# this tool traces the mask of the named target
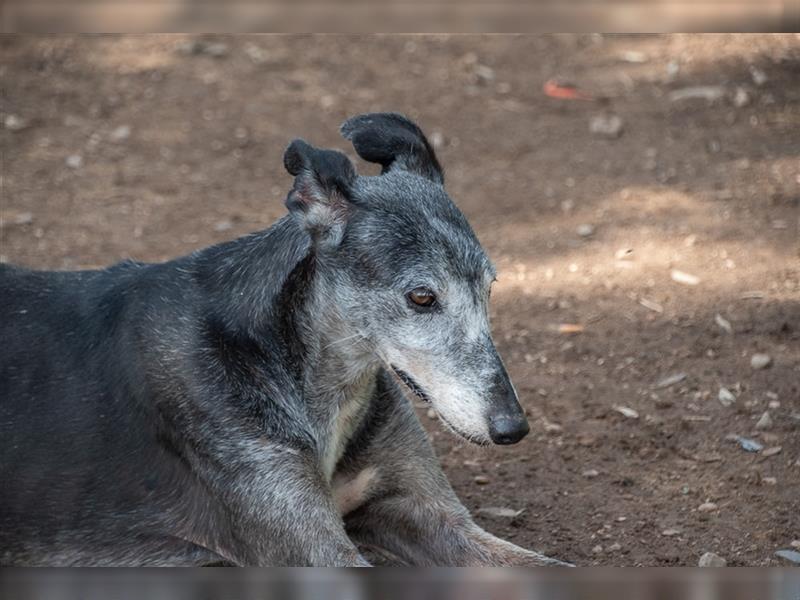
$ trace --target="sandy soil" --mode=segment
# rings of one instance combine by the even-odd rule
[[[283,147],[295,136],[346,150],[336,128],[348,115],[371,110],[398,110],[417,118],[433,139],[448,173],[448,186],[501,271],[492,309],[495,337],[531,419],[532,433],[518,446],[480,451],[453,439],[423,409],[419,410],[457,492],[470,508],[502,507],[524,511],[514,519],[478,515],[484,526],[517,542],[584,565],[695,565],[705,551],[717,552],[732,565],[781,564],[774,552],[800,538],[800,120],[800,37],[786,36],[258,37],[1,38],[2,260],[40,268],[72,269],[107,265],[126,257],[157,262],[267,226],[284,212],[283,201],[290,180],[280,164]],[[573,82],[596,99],[589,101],[555,99],[543,94],[543,83],[553,78]],[[610,138],[589,132],[593,116],[620,116],[622,134]],[[723,86],[701,91],[718,99],[674,99],[673,92],[691,86]],[[761,452],[745,452],[730,435],[746,436],[764,446]],[[750,367],[753,353],[767,353],[772,363],[762,370]],[[736,398],[730,407],[718,401],[721,386]],[[674,280],[674,270],[688,274],[693,285]],[[755,427],[766,411],[773,423],[765,429]]]

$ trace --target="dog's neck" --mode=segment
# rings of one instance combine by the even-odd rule
[[[334,299],[334,295],[325,279],[325,272],[316,272],[309,282],[305,300],[295,315],[296,330],[302,340],[305,351],[305,373],[307,382],[322,393],[338,396],[340,402],[347,400],[349,396],[370,385],[370,380],[374,381],[380,367],[380,362],[371,347],[370,341],[356,329],[347,323]]]
[[[352,422],[358,419],[363,404],[372,394],[381,364],[364,339],[347,325],[335,301],[336,296],[325,276],[328,265],[316,255],[307,235],[289,218],[285,218],[266,231],[204,250],[193,257],[199,277],[215,297],[213,303],[224,310],[220,316],[227,327],[261,343],[276,362],[280,363],[297,385],[297,392],[310,418],[328,460],[336,456]]]
[[[381,364],[370,347],[369,341],[350,327],[340,313],[325,279],[325,273],[318,271],[309,279],[304,301],[294,314],[295,328],[302,341],[304,355],[302,379],[303,399],[305,407],[317,433],[320,450],[321,469],[329,480],[338,462],[369,408],[373,397]]]

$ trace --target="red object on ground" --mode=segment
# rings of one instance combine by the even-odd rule
[[[551,79],[544,83],[543,89],[545,94],[550,97],[559,99],[591,101],[593,98],[591,94],[582,91],[572,85],[560,82],[554,79]]]

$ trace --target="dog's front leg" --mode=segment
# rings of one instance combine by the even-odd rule
[[[434,498],[418,492],[410,494],[400,493],[393,497],[385,497],[364,506],[349,517],[351,535],[366,549],[373,550],[377,556],[385,556],[389,562],[418,566],[572,566],[567,563],[521,547],[490,534],[476,525],[462,505],[453,496]]]
[[[362,503],[344,516],[351,536],[361,546],[388,560],[416,566],[503,566],[526,565],[568,565],[560,561],[515,545],[486,532],[475,523],[452,489],[435,456],[427,436],[408,402],[396,392],[381,397],[387,416],[372,432],[371,441],[347,467],[351,474],[370,472],[370,482],[366,485]]]
[[[235,564],[253,566],[370,566],[348,537],[327,483],[320,474],[313,458],[296,449],[284,446],[266,444],[245,454],[247,458],[235,462],[229,461],[210,481],[224,504],[222,513],[226,522],[217,527],[217,542],[220,552]]]

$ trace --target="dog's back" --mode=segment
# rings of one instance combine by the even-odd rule
[[[102,541],[92,537],[98,529],[97,515],[117,515],[117,519],[104,533],[112,538],[133,525],[134,515],[125,515],[128,506],[145,505],[150,491],[140,481],[150,481],[153,485],[169,471],[170,457],[154,456],[160,447],[152,442],[155,431],[151,415],[134,405],[142,384],[128,377],[137,358],[130,322],[138,317],[129,300],[138,284],[137,272],[146,267],[132,263],[123,263],[106,270],[68,273],[32,271],[4,265],[0,267],[0,340],[0,481],[4,481],[0,502],[0,563],[5,564],[63,564],[86,561],[86,556],[59,556],[60,547],[85,547],[96,562],[104,560]],[[84,539],[58,539],[65,534]],[[37,540],[38,547],[31,547],[28,540]],[[135,518],[146,520],[144,513]]]

